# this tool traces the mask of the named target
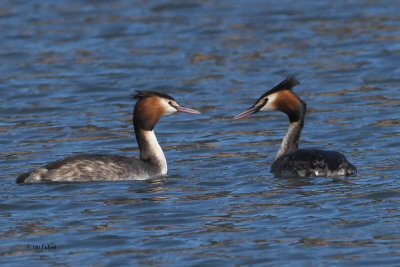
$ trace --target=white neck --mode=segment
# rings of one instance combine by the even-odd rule
[[[162,149],[159,144],[157,140],[156,136],[153,130],[149,131],[145,130],[138,130],[141,132],[137,134],[137,141],[139,146],[140,152],[140,159],[143,161],[148,162],[155,165],[159,167],[162,175],[165,175],[167,172],[167,164],[165,156]]]

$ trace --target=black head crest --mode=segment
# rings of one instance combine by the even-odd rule
[[[294,75],[290,75],[292,76],[289,76],[284,80],[274,87],[266,92],[258,98],[254,105],[255,105],[260,102],[259,101],[272,94],[283,90],[292,90],[294,86],[295,86],[301,83],[296,79]],[[266,103],[267,102],[263,103],[266,104]]]
[[[301,83],[296,79],[296,77],[292,75],[293,76],[288,76],[287,78],[277,85],[265,93],[263,96],[266,96],[273,93],[283,90],[292,90],[294,86],[295,86]]]
[[[136,99],[139,100],[144,99],[146,98],[155,96],[171,100],[175,100],[174,98],[166,94],[153,91],[150,91],[136,90],[135,93],[134,93],[131,95],[132,99]]]

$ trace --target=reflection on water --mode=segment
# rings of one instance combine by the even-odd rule
[[[399,155],[399,35],[399,4],[373,1],[298,1],[286,0],[278,2],[242,1],[219,2],[198,0],[193,2],[143,1],[130,2],[79,1],[3,2],[0,8],[0,88],[2,99],[0,106],[0,156],[2,176],[0,215],[1,229],[0,263],[18,266],[27,264],[107,265],[132,263],[138,265],[286,265],[296,261],[301,265],[397,265],[399,261]],[[169,163],[169,177],[143,182],[45,184],[18,186],[14,180],[19,174],[50,161],[79,152],[134,155],[138,153],[131,123],[133,103],[129,96],[136,89],[161,91],[171,94],[182,103],[200,110],[204,113],[196,118],[183,115],[162,118],[155,131]],[[358,177],[287,180],[274,178],[269,171],[288,123],[286,117],[278,113],[260,114],[242,121],[233,121],[232,117],[251,105],[255,98],[289,74],[296,74],[301,83],[295,90],[309,106],[300,146],[325,148],[342,152],[358,167]],[[56,250],[31,248],[43,245],[56,245]]]

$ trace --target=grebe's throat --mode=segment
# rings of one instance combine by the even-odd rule
[[[290,120],[290,124],[286,134],[282,141],[281,145],[276,157],[277,158],[292,152],[298,150],[299,139],[304,125],[304,119],[306,111],[306,106],[304,102],[302,102],[302,106],[298,111],[297,109],[296,114],[288,114],[289,120]],[[294,120],[292,118],[299,118]]]
[[[158,167],[163,175],[167,173],[167,162],[165,156],[161,147],[158,142],[155,134],[153,130],[144,130],[136,127],[135,131],[136,137],[140,152],[140,160],[147,162],[152,165],[154,165]]]

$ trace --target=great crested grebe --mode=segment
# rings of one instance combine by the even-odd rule
[[[136,137],[140,152],[140,160],[128,157],[118,155],[96,154],[81,154],[68,157],[48,164],[43,167],[21,175],[16,180],[17,183],[30,183],[44,181],[77,182],[86,181],[106,181],[129,180],[143,180],[167,174],[167,164],[166,159],[153,130],[156,124],[162,116],[169,115],[179,112],[194,114],[201,114],[196,110],[180,106],[175,99],[168,95],[156,92],[148,91],[138,91],[131,97],[138,100],[134,108],[133,123]]]
[[[235,116],[234,119],[238,119],[243,118],[260,111],[265,111],[278,110],[288,115],[290,123],[288,130],[282,142],[275,160],[271,167],[271,172],[277,177],[298,177],[321,176],[346,176],[356,174],[357,170],[346,158],[343,154],[334,151],[311,149],[298,149],[298,145],[301,132],[304,125],[304,119],[306,112],[306,105],[291,89],[299,83],[295,77],[289,76],[279,84],[265,93],[258,99],[254,105],[247,110]]]

